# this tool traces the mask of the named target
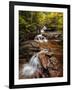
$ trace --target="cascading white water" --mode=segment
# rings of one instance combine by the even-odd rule
[[[25,77],[29,77],[33,75],[36,71],[40,70],[41,66],[39,58],[38,59],[39,54],[45,52],[43,53],[48,53],[48,49],[44,49],[39,52],[33,55],[30,60],[29,63],[25,64],[24,65],[22,72],[22,73],[24,76]]]
[[[29,77],[33,75],[36,71],[36,68],[31,65],[28,63],[26,65],[25,63],[22,71],[22,75],[24,75],[24,77]]]
[[[38,53],[37,53],[33,55],[30,60],[29,64],[33,66],[33,67],[40,68],[41,67],[40,62],[38,57]]]
[[[49,42],[48,41],[45,36],[44,36],[41,34],[37,35],[34,39],[36,41],[41,43],[45,42]]]
[[[38,69],[39,71],[40,66],[41,67],[38,57],[38,53],[36,54],[34,54],[31,58],[29,62],[30,63],[24,64],[24,66],[22,72],[22,73],[24,76],[25,77],[29,77],[33,75]]]

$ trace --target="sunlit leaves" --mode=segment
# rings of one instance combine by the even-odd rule
[[[24,38],[25,39],[26,38],[26,34],[30,33],[35,34],[33,33],[37,33],[38,28],[39,30],[43,28],[43,26],[47,25],[45,26],[50,29],[50,30],[55,29],[58,31],[62,31],[63,29],[63,13],[59,12],[61,13],[57,12],[39,12],[35,11],[37,12],[31,11],[19,11],[19,26],[20,36],[21,34]]]

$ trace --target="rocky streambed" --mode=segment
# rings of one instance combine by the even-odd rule
[[[21,75],[21,71],[22,69],[24,64],[28,62],[29,62],[30,58],[36,53],[39,52],[44,49],[48,49],[48,54],[47,52],[49,59],[50,57],[50,59],[49,63],[48,61],[49,65],[48,68],[49,66],[49,70],[50,76],[48,77],[62,77],[63,75],[63,42],[59,40],[57,40],[51,39],[53,40],[48,40],[48,42],[44,42],[44,43],[37,42],[33,40],[26,41],[20,44],[19,51],[19,73],[20,71],[19,75],[19,79],[23,79],[25,78]]]

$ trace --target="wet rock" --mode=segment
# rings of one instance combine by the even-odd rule
[[[31,41],[27,41],[22,43],[20,46],[19,54],[20,62],[21,65],[25,63],[28,63],[30,59],[34,54],[39,52],[43,49],[48,49],[48,53],[47,51],[44,56],[44,54],[42,55],[40,55],[40,59],[42,59],[41,64],[43,67],[44,68],[46,69],[48,66],[48,70],[50,71],[48,71],[50,75],[50,76],[49,75],[47,76],[45,75],[45,77],[48,77],[49,76],[50,77],[62,77],[63,75],[63,53],[62,46],[61,45],[63,44],[58,44],[57,41],[51,40],[47,43],[42,43],[36,42],[32,40]],[[21,76],[20,76],[20,78],[25,78]],[[43,74],[46,74],[44,73],[43,71]]]
[[[23,43],[22,44],[20,47],[19,52],[20,56],[25,57],[31,56],[35,53],[40,51],[39,44],[33,40],[29,41],[27,41]]]

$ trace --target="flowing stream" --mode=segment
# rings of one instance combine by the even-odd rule
[[[24,65],[22,73],[24,74],[24,77],[29,77],[33,75],[38,69],[39,71],[40,66],[41,67],[38,56],[38,53],[37,53],[33,55],[30,60],[29,63],[25,64]]]

